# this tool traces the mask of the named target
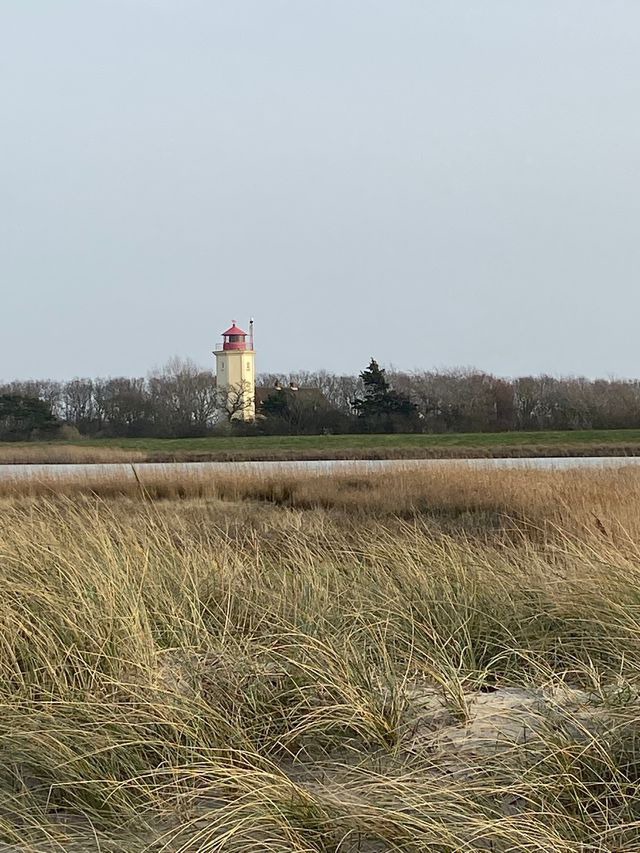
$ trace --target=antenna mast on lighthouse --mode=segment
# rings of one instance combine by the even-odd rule
[[[254,351],[254,320],[252,317],[249,322],[249,329],[250,345],[250,349]]]

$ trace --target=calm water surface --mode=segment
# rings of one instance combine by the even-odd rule
[[[431,468],[435,466],[464,466],[476,469],[530,469],[561,470],[583,468],[616,468],[640,465],[640,457],[593,457],[575,458],[553,458],[457,459],[316,461],[248,462],[204,462],[158,463],[72,464],[0,465],[0,478],[37,479],[41,477],[61,476],[112,477],[115,473],[134,479],[134,469],[142,480],[146,474],[167,473],[183,474],[194,472],[201,474],[212,473],[287,473],[301,471],[324,473],[349,471],[358,473],[385,470],[399,471]]]

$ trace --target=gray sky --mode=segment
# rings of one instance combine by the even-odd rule
[[[242,325],[255,315],[259,371],[326,368],[354,373],[372,356],[401,368],[471,365],[506,375],[539,372],[640,376],[640,2],[634,0],[7,0],[0,6],[0,268],[1,306],[0,377],[141,374],[177,353],[213,367],[210,351],[232,318]]]

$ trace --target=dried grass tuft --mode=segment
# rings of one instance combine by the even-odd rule
[[[4,488],[0,521],[0,843],[36,851],[341,851],[602,851],[635,849],[639,822],[640,570],[637,511],[640,476],[635,470],[591,473],[477,472],[448,468],[424,474],[258,477],[234,475],[174,482],[141,476],[92,484],[76,480],[41,483],[38,489]]]

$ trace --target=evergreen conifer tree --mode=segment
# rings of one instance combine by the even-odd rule
[[[364,388],[363,398],[356,398],[353,402],[353,407],[357,415],[365,424],[368,430],[385,432],[408,431],[414,431],[417,426],[418,416],[417,407],[408,397],[393,390],[386,376],[385,370],[380,367],[375,359],[371,358],[369,365],[360,375]]]
[[[35,433],[42,437],[52,436],[58,429],[60,425],[52,413],[51,406],[42,399],[15,394],[0,394],[0,440],[23,440],[28,439]]]

